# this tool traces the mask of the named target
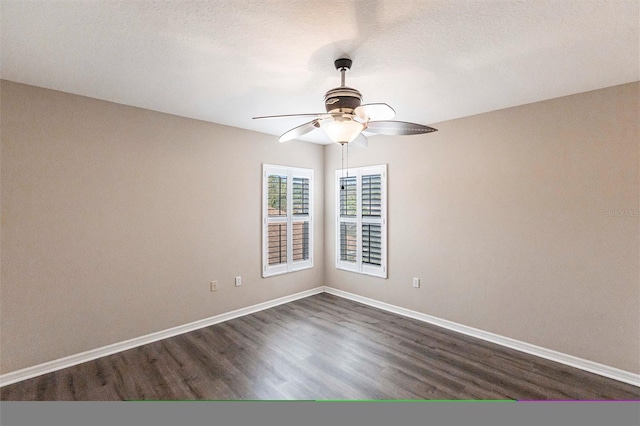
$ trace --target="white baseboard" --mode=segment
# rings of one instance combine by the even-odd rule
[[[393,313],[425,322],[457,332],[517,350],[526,353],[577,368],[626,383],[640,387],[640,374],[637,374],[598,363],[538,346],[471,327],[415,311],[382,302],[333,288],[325,286],[324,291],[331,294]]]
[[[481,330],[425,314],[326,286],[316,288],[254,305],[157,332],[136,338],[54,360],[45,363],[0,375],[0,387],[62,369],[160,340],[202,328],[324,292],[374,307],[403,316],[429,323],[447,329],[491,342],[526,353],[587,371],[633,385],[640,386],[640,375],[598,363]]]
[[[316,288],[236,310],[175,327],[117,343],[83,352],[4,374],[0,376],[0,387],[62,369],[133,348],[219,323],[266,309],[324,292],[324,286]]]

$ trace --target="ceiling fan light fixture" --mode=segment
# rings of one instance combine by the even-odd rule
[[[321,127],[332,141],[338,143],[343,144],[352,142],[365,128],[364,124],[353,120],[346,120],[342,121],[334,120],[323,120],[321,123]]]

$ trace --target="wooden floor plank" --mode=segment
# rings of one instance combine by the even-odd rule
[[[640,400],[640,388],[415,320],[323,293],[266,310],[6,386],[0,389],[0,400],[249,400],[404,399],[625,400]]]

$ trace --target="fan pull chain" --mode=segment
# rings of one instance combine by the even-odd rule
[[[349,177],[349,161],[348,163],[349,155],[349,144],[347,144],[347,150],[346,148],[347,153],[346,157],[347,169],[347,180]]]
[[[341,176],[342,174],[341,181],[341,190],[343,190],[345,189],[344,184],[344,144],[341,144]]]
[[[341,143],[341,176],[342,174],[341,183],[341,190],[345,190],[345,184],[344,186],[345,176],[345,172],[344,174],[345,168],[345,160],[344,151],[345,143]],[[346,156],[347,170],[347,175],[346,177],[348,180],[349,176],[349,167],[348,163],[349,149],[348,142],[347,145],[347,149],[346,147],[347,152]]]

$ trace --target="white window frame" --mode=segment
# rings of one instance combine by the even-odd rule
[[[313,268],[313,255],[314,239],[313,235],[314,189],[314,174],[312,169],[263,164],[262,228],[262,277],[268,277],[301,270]],[[287,207],[286,216],[268,217],[268,177],[271,175],[287,176]],[[287,262],[276,265],[269,265],[268,246],[268,226],[272,223],[287,223]],[[309,232],[309,258],[305,260],[293,261],[293,222],[308,222]],[[309,215],[293,215],[293,181],[294,177],[309,179]]]
[[[336,268],[339,269],[387,279],[387,164],[379,165],[336,170],[335,179],[335,207],[336,229],[335,235],[336,249]],[[381,174],[381,218],[362,218],[362,176]],[[362,263],[362,224],[381,224],[381,266]],[[341,177],[356,177],[356,192],[357,206],[355,218],[341,217],[340,212],[340,195]],[[341,223],[355,223],[357,231],[356,263],[340,260],[341,249],[340,228]]]

